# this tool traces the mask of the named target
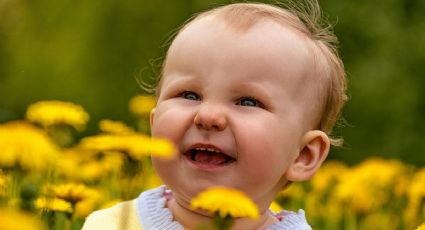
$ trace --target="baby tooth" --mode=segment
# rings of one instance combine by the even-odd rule
[[[204,151],[217,152],[218,154],[219,151],[215,149],[211,148],[194,148],[198,151]]]

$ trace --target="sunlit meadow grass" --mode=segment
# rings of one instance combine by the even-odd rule
[[[135,198],[142,191],[158,186],[162,183],[153,170],[150,161],[151,154],[168,158],[173,156],[173,145],[164,140],[150,138],[147,134],[149,112],[155,104],[154,99],[148,96],[138,96],[130,100],[129,111],[138,117],[138,127],[131,127],[119,121],[103,120],[99,123],[99,131],[97,135],[84,137],[79,140],[75,140],[76,133],[83,130],[89,120],[89,115],[82,107],[69,102],[51,101],[39,102],[29,106],[25,119],[0,124],[0,224],[0,229],[80,229],[86,216],[94,210],[109,207],[121,201]],[[292,184],[278,195],[272,208],[275,212],[282,207],[288,210],[305,209],[307,218],[314,229],[379,229],[415,229],[425,221],[425,168],[419,168],[404,164],[396,160],[387,160],[376,158],[371,158],[353,166],[348,166],[342,162],[328,161],[309,182]]]

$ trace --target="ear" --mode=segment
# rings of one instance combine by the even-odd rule
[[[330,142],[329,138],[325,132],[318,130],[313,130],[305,133],[302,139],[301,151],[286,173],[286,176],[289,181],[302,181],[310,179],[320,167],[326,158],[328,154],[330,147]]]
[[[150,127],[154,126],[153,125],[155,112],[155,108],[153,108],[150,113]]]

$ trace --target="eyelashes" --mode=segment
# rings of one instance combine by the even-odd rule
[[[201,100],[201,98],[197,93],[190,91],[185,91],[179,95],[181,96],[181,97],[188,100],[197,100],[195,101]]]
[[[251,96],[246,96],[238,98],[235,104],[236,105],[247,107],[257,107],[264,108],[264,105],[257,99]],[[184,99],[196,101],[200,101],[202,99],[200,95],[192,91],[184,91],[178,95],[182,98]]]
[[[243,97],[238,100],[237,105],[243,106],[256,107],[261,107],[260,105],[261,103],[256,99],[252,97]]]

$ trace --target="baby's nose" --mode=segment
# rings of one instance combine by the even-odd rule
[[[220,106],[213,105],[207,104],[203,104],[199,109],[196,114],[194,118],[194,122],[197,127],[197,128],[211,131],[209,130],[221,131],[225,129],[227,125],[227,119],[223,110]]]

